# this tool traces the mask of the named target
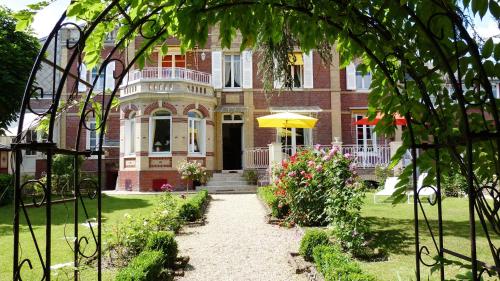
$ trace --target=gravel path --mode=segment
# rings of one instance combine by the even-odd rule
[[[200,227],[184,228],[185,233],[177,236],[181,255],[189,255],[190,261],[184,276],[175,280],[188,281],[238,281],[242,280],[261,281],[302,281],[307,279],[303,276],[297,275],[292,272],[292,268],[287,261],[288,252],[297,250],[301,236],[296,229],[289,229],[267,224],[265,220],[265,210],[255,194],[232,194],[230,195],[214,195],[209,207],[207,217],[207,224]]]

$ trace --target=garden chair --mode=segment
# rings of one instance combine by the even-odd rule
[[[383,189],[379,191],[374,194],[374,203],[377,204],[376,197],[379,196],[391,196],[396,190],[396,186],[399,181],[398,177],[388,177],[385,182],[384,187]]]
[[[417,182],[417,190],[419,190],[419,196],[426,196],[430,197],[430,200],[434,200],[436,195],[434,188],[436,188],[434,186],[430,187],[423,187],[423,183],[428,174],[427,173],[423,173],[419,175]],[[414,191],[412,190],[407,193],[408,199],[408,204],[412,204],[410,200],[411,196],[414,196]]]

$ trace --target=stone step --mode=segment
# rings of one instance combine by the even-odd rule
[[[256,193],[258,187],[254,186],[250,186],[246,185],[247,186],[206,186],[196,187],[196,190],[207,189],[209,193]]]
[[[227,180],[227,181],[214,180],[210,180],[207,184],[207,186],[232,186],[230,185],[237,186],[241,186],[248,185],[246,181],[242,180],[235,181],[231,181]]]
[[[220,182],[225,181],[245,181],[245,178],[241,177],[213,177],[209,180],[212,181],[222,181]]]

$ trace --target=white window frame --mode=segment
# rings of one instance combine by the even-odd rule
[[[231,53],[225,53],[227,54],[223,54],[222,63],[223,61],[222,75],[223,83],[223,88],[226,90],[240,91],[242,90],[243,78],[243,69],[242,56],[241,54]],[[235,71],[234,64],[235,60],[234,59],[235,55],[239,57],[240,67],[239,78],[240,76],[240,85],[237,87],[234,86],[235,81],[234,76]],[[226,56],[230,56],[231,74],[231,86],[226,86]]]
[[[225,123],[244,123],[244,117],[243,113],[224,113],[222,117],[222,122]],[[235,116],[241,116],[241,119],[235,119]],[[230,116],[230,119],[225,120],[225,116]]]
[[[369,91],[372,81],[372,76],[371,72],[364,74],[359,70],[357,69],[359,65],[360,64],[356,65],[355,76],[356,89],[360,91]],[[366,80],[367,76],[370,76],[370,81],[369,85],[365,85]],[[361,87],[358,87],[358,82],[360,78],[361,80]]]
[[[130,113],[128,118],[125,122],[125,137],[124,141],[125,147],[125,155],[131,156],[135,156],[136,148],[135,142],[136,120],[136,114],[134,113]]]
[[[187,141],[188,149],[188,155],[195,155],[199,156],[201,155],[205,155],[206,141],[206,122],[205,118],[191,117],[188,114],[188,143]],[[191,147],[190,142],[194,143],[195,139],[195,137],[194,130],[190,130],[196,126],[194,126],[195,122],[199,122],[199,131],[201,143],[198,143],[198,147],[199,151],[198,152],[194,151],[194,147]],[[203,115],[196,111],[189,111],[195,113],[199,116],[203,116]]]
[[[94,91],[102,91],[104,87],[104,76],[101,74],[98,79],[97,83],[95,84]],[[99,73],[100,66],[95,66],[94,68],[90,70],[90,83],[93,83],[95,78]]]
[[[291,144],[292,154],[295,154],[297,151],[297,133],[296,128],[281,128],[277,128],[276,133],[276,142],[281,143],[282,138],[280,134],[280,129],[282,130],[284,129],[289,130],[291,131],[291,135],[286,138],[291,139]],[[309,136],[309,143],[305,143],[302,145],[305,146],[312,146],[314,142],[313,141],[313,132],[312,134],[313,129],[311,128],[303,128],[304,132],[304,134],[308,134]],[[305,142],[305,135],[304,137],[304,142]]]
[[[371,130],[371,139],[373,148],[376,149],[377,145],[377,135],[375,131],[374,132],[375,125],[359,125],[355,124],[355,125],[356,146],[358,147],[358,151],[361,147],[363,152],[364,151],[369,151],[369,148],[367,134],[368,130]],[[354,114],[354,118],[355,122],[361,119],[366,117],[365,115],[359,114]],[[360,139],[358,137],[358,129],[362,129],[363,131],[362,145],[359,144]]]
[[[173,145],[172,141],[173,133],[172,112],[162,109],[161,109],[154,112],[150,115],[149,124],[149,153],[152,155],[156,155],[171,156],[172,154],[172,149]],[[154,141],[153,134],[154,134],[153,129],[153,125],[156,120],[170,120],[170,141],[169,139],[170,147],[170,151],[162,151],[158,152],[154,150],[154,146],[153,141]],[[163,111],[168,112],[171,114],[168,116],[155,116],[156,112],[157,113]]]
[[[97,130],[95,130],[96,125],[96,121],[94,120],[90,120],[92,121],[87,121],[87,126],[91,129],[95,129],[93,130],[86,129],[86,149],[88,150],[92,150],[91,145],[90,147],[91,139],[91,134],[95,134],[95,139],[96,147],[94,148],[98,148],[99,146],[99,135]]]

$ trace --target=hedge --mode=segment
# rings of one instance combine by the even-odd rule
[[[305,260],[309,261],[313,261],[313,250],[316,246],[323,245],[327,245],[330,243],[328,234],[324,231],[319,229],[307,229],[301,241],[299,252],[304,258]]]
[[[160,251],[154,251],[146,250],[133,259],[128,265],[118,273],[115,280],[118,281],[151,281],[160,280],[164,265],[165,261],[164,254]]]
[[[13,183],[13,176],[9,174],[0,174],[0,206],[6,205],[12,202],[14,194],[14,189],[12,185]]]
[[[201,190],[193,196],[188,198],[180,205],[179,210],[179,217],[184,220],[190,222],[196,221],[201,218],[203,214],[203,210],[208,199],[208,190]]]
[[[340,247],[335,245],[318,245],[313,250],[313,254],[314,262],[317,268],[323,275],[326,281],[336,281],[340,280],[345,281],[375,281],[376,278],[368,274],[363,273],[358,264],[350,259],[347,255],[343,253]]]
[[[165,261],[164,265],[167,267],[171,267],[174,265],[178,252],[178,246],[173,232],[165,231],[160,231],[158,232],[152,233],[148,240],[146,248],[149,250],[157,251],[161,251],[163,253]]]
[[[278,205],[280,204],[278,199],[275,194],[273,186],[264,186],[258,188],[258,196],[268,205],[271,210],[271,215],[276,218],[284,218],[285,216],[288,212],[288,207],[286,206],[282,206]]]

